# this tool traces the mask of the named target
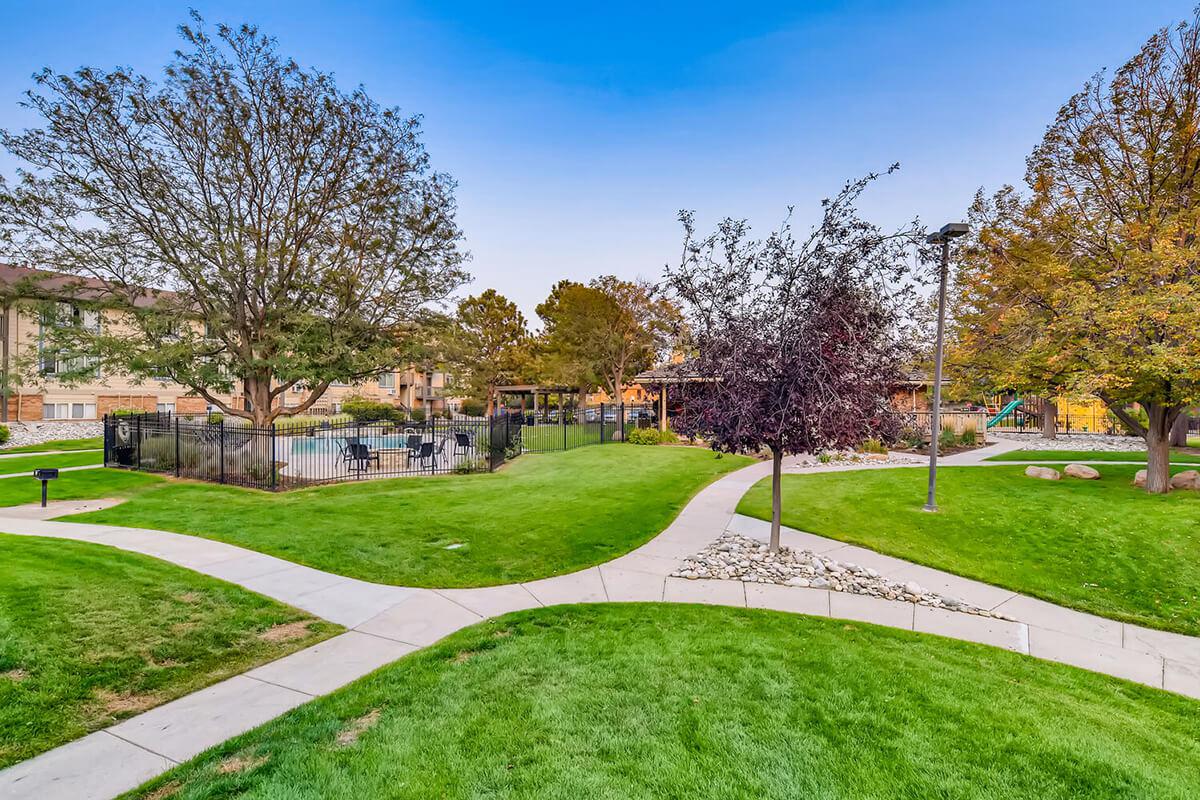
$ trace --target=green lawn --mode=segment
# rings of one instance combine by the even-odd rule
[[[19,761],[159,704],[326,638],[338,627],[237,587],[148,557],[88,543],[0,534],[0,768]]]
[[[40,456],[26,456],[7,458],[0,458],[0,475],[23,473],[31,473],[36,468],[60,468],[85,465],[97,465],[103,463],[103,453],[90,452],[67,452],[59,454]]]
[[[640,604],[560,607],[518,613],[473,627],[202,755],[129,795],[144,800],[351,798],[521,798],[623,800],[649,798],[815,798],[845,800],[952,798],[956,800],[1074,800],[1128,798],[1175,800],[1200,796],[1200,703],[1183,697],[989,647],[867,625],[753,610]]]
[[[1056,450],[1017,450],[991,456],[984,460],[1010,462],[1049,461],[1100,461],[1111,462],[1128,461],[1146,462],[1147,457],[1146,451],[1118,452]],[[1176,464],[1200,464],[1200,453],[1174,448],[1171,452],[1171,463]]]
[[[131,501],[104,511],[70,517],[75,520],[171,530],[218,539],[340,574],[383,583],[431,587],[457,587],[502,584],[560,574],[605,562],[640,545],[662,530],[698,490],[720,475],[753,462],[749,459],[696,448],[609,444],[555,453],[522,455],[495,473],[367,481],[275,494],[208,484],[163,481],[156,487],[135,486]]]
[[[150,474],[111,469],[96,469],[61,473],[59,478],[49,484],[49,500],[75,500],[133,496],[139,492],[161,487],[167,482],[161,478]],[[20,478],[11,478],[0,480],[0,507],[40,502],[40,483],[31,477],[27,480]]]
[[[783,476],[783,524],[823,535],[1115,619],[1195,635],[1200,634],[1200,493],[1183,491],[1156,497],[1130,485],[1137,466],[1114,465],[1101,468],[1101,481],[1043,481],[1024,476],[1020,466],[942,468],[938,474],[938,514],[923,513],[927,473],[920,468]],[[770,483],[759,483],[742,499],[739,512],[764,519],[770,519]]]
[[[68,451],[103,448],[103,437],[94,437],[92,438],[57,440],[45,442],[45,443],[0,449],[0,453],[41,452],[60,451]]]

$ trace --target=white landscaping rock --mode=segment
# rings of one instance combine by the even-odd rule
[[[1133,436],[1119,436],[1103,434],[1059,434],[1056,439],[1048,440],[1035,433],[1018,434],[1014,433],[989,431],[988,438],[1001,439],[1020,442],[1023,450],[1084,450],[1098,452],[1146,452],[1146,445],[1143,439]]]
[[[1046,480],[1052,480],[1056,481],[1061,479],[1060,473],[1055,469],[1047,467],[1030,465],[1025,470],[1025,475],[1031,477]]]
[[[11,435],[9,441],[2,445],[7,448],[35,445],[50,441],[99,437],[103,434],[102,421],[83,421],[71,422],[67,421],[17,422],[7,422]]]
[[[1070,464],[1065,467],[1063,471],[1066,476],[1084,480],[1098,480],[1101,476],[1099,471],[1089,466],[1081,464]]]
[[[694,557],[686,559],[673,576],[694,579],[740,580],[745,583],[763,583],[804,588],[822,589],[902,601],[982,616],[1007,619],[1004,615],[969,605],[956,598],[941,595],[924,589],[913,580],[902,584],[882,578],[876,570],[822,556],[811,551],[783,548],[773,555],[765,543],[735,534],[726,533]]]
[[[1145,487],[1147,480],[1147,469],[1142,469],[1137,471],[1133,480],[1133,485],[1139,487]]]

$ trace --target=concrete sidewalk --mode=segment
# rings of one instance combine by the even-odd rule
[[[840,592],[718,580],[690,580],[668,577],[681,563],[727,530],[761,539],[770,531],[767,523],[735,514],[738,501],[753,484],[770,473],[770,464],[763,461],[727,475],[702,490],[664,531],[645,545],[604,565],[528,583],[473,589],[432,590],[382,585],[339,576],[224,543],[170,532],[0,516],[0,531],[87,541],[150,555],[236,584],[348,627],[347,633],[154,709],[0,772],[0,798],[107,800],[212,747],[468,625],[515,610],[561,604],[616,601],[689,602],[757,608],[855,620],[984,643],[1200,698],[1200,639],[1141,628],[1066,609],[1002,589],[800,531],[784,530],[784,543],[874,568],[891,579],[915,580],[923,586],[984,608],[1001,610],[1014,622]],[[996,451],[989,448],[945,459],[946,466],[975,464]],[[898,467],[883,464],[814,467],[789,471],[816,472]],[[69,503],[54,511],[70,514]]]

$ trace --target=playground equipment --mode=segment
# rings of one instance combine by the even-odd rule
[[[987,421],[986,428],[990,429],[998,424],[1007,416],[1013,413],[1023,401],[1019,398],[1015,398],[1006,405],[994,416]]]

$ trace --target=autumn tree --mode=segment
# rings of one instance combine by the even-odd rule
[[[683,410],[673,424],[680,433],[706,438],[715,449],[731,452],[771,451],[773,466],[773,506],[770,548],[779,548],[782,456],[858,445],[871,436],[894,437],[900,424],[889,399],[906,355],[900,325],[905,299],[901,281],[919,230],[914,224],[889,233],[859,218],[855,203],[876,174],[846,185],[837,196],[824,202],[820,223],[798,241],[787,223],[763,240],[752,240],[747,222],[726,218],[710,236],[697,237],[692,214],[684,213],[685,244],[681,264],[667,270],[667,279],[683,304],[697,350],[693,371],[704,379],[683,387]]]
[[[55,326],[56,347],[98,359],[104,368],[140,379],[163,376],[187,386],[227,414],[262,424],[309,408],[333,381],[351,383],[399,365],[404,335],[423,309],[444,299],[465,280],[451,179],[433,170],[420,138],[419,118],[377,105],[362,88],[342,92],[328,73],[302,67],[278,54],[275,42],[251,26],[219,27],[211,36],[195,14],[193,23],[179,28],[184,44],[158,82],[128,69],[82,68],[72,75],[41,71],[25,102],[45,123],[32,131],[0,133],[0,141],[23,165],[15,181],[0,184],[0,254],[13,261],[79,277],[79,286],[63,288],[63,295],[75,298],[86,284],[92,305],[121,311],[129,329],[68,325]],[[297,385],[305,389],[298,404],[284,410],[280,396]],[[249,407],[228,403],[224,396],[240,389]]]
[[[585,285],[564,280],[555,286],[549,298],[536,309],[544,324],[541,347],[547,361],[559,374],[573,376],[575,386],[591,378],[619,403],[629,377],[653,365],[662,355],[679,323],[679,310],[649,283],[642,280],[627,281],[613,276],[601,276]]]
[[[453,372],[455,384],[475,397],[485,398],[486,412],[490,417],[496,407],[497,387],[521,379],[529,366],[531,341],[524,316],[515,304],[491,288],[478,295],[466,298],[459,303],[456,316],[444,348],[447,362]]]
[[[1148,447],[1147,492],[1169,491],[1169,434],[1180,413],[1200,400],[1200,232],[1200,11],[1191,22],[1157,32],[1130,61],[1110,76],[1098,74],[1065,104],[1028,161],[1028,196],[1013,199],[1014,191],[1005,188],[991,205],[1006,208],[982,230],[977,262],[959,277],[963,293],[977,292],[994,306],[974,321],[991,336],[1012,342],[1010,353],[1019,365],[1039,360],[1072,391],[1098,395],[1125,425],[1145,438]],[[1147,413],[1145,425],[1131,411],[1134,402]]]

